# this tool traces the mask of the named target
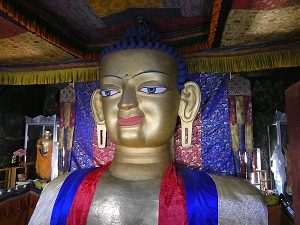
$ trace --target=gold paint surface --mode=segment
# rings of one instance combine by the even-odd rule
[[[102,97],[105,122],[110,137],[113,143],[119,146],[138,147],[151,147],[164,145],[168,143],[173,133],[175,128],[180,96],[177,87],[177,65],[174,59],[167,54],[159,51],[146,49],[128,49],[130,50],[118,51],[104,57],[100,64],[100,87],[101,91],[109,90],[113,90],[117,92],[115,95]],[[119,118],[131,118],[135,116],[139,116],[143,117],[143,121],[137,125],[129,126],[121,126],[117,123]],[[166,92],[152,94],[141,91],[146,87],[166,88]]]
[[[101,99],[93,105],[95,113],[103,111],[103,114],[108,133],[112,141],[116,146],[116,156],[111,167],[112,174],[117,177],[125,179],[147,179],[160,176],[166,168],[170,160],[170,141],[175,129],[177,120],[180,96],[177,87],[177,65],[175,59],[166,53],[160,51],[149,49],[127,49],[129,50],[117,51],[108,55],[103,58],[100,64],[100,81]],[[134,171],[138,169],[140,172],[140,176]],[[139,164],[138,168],[132,164]],[[131,173],[136,175],[130,177]],[[100,100],[103,104],[98,104]],[[153,171],[149,169],[149,164]]]

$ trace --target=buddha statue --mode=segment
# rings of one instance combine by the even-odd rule
[[[49,183],[43,191],[29,224],[33,225],[46,224],[118,224],[122,225],[153,224],[169,225],[182,224],[223,224],[227,225],[242,224],[267,224],[267,211],[259,190],[246,181],[235,177],[221,177],[214,175],[203,174],[198,171],[191,172],[186,168],[180,168],[172,163],[170,151],[172,147],[172,139],[178,117],[181,119],[183,146],[190,146],[192,124],[199,109],[201,94],[199,86],[193,82],[184,83],[178,64],[178,59],[174,54],[155,47],[136,46],[135,48],[116,48],[106,52],[101,58],[100,65],[100,88],[93,93],[91,103],[94,118],[102,137],[101,142],[104,146],[106,130],[116,149],[115,155],[111,163],[98,169],[85,169],[88,173],[80,170],[62,175]],[[75,173],[79,174],[80,178],[71,177]],[[198,176],[205,176],[198,181]],[[198,193],[201,188],[202,192]]]
[[[43,137],[38,139],[36,147],[37,147],[37,154],[35,168],[36,166],[36,172],[39,177],[46,180],[50,180],[51,176],[51,161],[53,145],[52,133],[49,131],[45,131]]]

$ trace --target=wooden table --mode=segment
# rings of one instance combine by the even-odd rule
[[[6,200],[0,201],[0,224],[3,225],[27,225],[38,201],[40,194],[30,189],[29,190],[25,192],[12,197],[7,198]]]

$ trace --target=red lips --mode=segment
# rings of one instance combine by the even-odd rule
[[[122,126],[131,126],[136,125],[142,122],[144,118],[143,116],[132,116],[134,117],[127,118],[123,118],[119,117],[118,120],[119,125]]]

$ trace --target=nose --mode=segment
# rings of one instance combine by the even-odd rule
[[[137,107],[138,105],[135,89],[135,88],[127,83],[128,84],[124,84],[123,89],[123,90],[120,102],[118,103],[118,107],[121,109],[125,110],[129,110]]]

